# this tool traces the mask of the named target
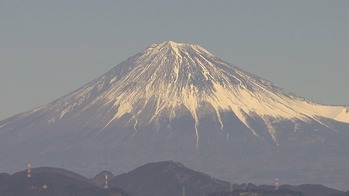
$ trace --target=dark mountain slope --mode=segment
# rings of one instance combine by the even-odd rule
[[[62,169],[45,167],[46,168],[38,168],[32,169],[32,173],[31,177],[27,177],[27,172],[25,171],[19,172],[12,175],[4,174],[0,174],[0,195],[3,196],[72,196],[124,196],[129,195],[120,189],[116,188],[105,190],[96,186],[93,182],[86,178],[80,175],[70,171]]]
[[[228,190],[229,184],[226,182],[215,179],[207,175],[190,169],[179,163],[171,161],[165,161],[163,162],[151,163],[137,168],[129,173],[122,174],[114,178],[110,181],[110,185],[122,188],[133,195],[142,196],[176,196],[181,195],[184,189],[186,195],[206,195],[211,192],[215,192],[221,190]]]

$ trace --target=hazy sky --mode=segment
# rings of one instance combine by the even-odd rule
[[[137,0],[0,0],[0,120],[13,115],[50,102],[78,88],[109,70],[120,62],[141,51],[151,44],[168,40],[199,44],[215,55],[249,72],[271,81],[280,86],[301,96],[320,103],[331,104],[349,105],[349,1],[345,0],[272,0],[238,1],[228,0],[224,1],[216,0]]]

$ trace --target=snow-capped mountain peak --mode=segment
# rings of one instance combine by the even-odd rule
[[[322,105],[297,96],[275,85],[271,82],[246,72],[239,68],[218,58],[198,45],[169,41],[150,46],[141,52],[114,67],[108,72],[73,92],[48,104],[4,120],[0,122],[0,156],[6,158],[0,159],[0,168],[17,170],[21,168],[21,164],[29,159],[39,161],[44,165],[59,165],[66,168],[87,173],[103,169],[114,170],[116,165],[118,170],[127,170],[132,167],[149,162],[172,159],[209,171],[218,176],[232,176],[226,171],[234,171],[234,176],[260,175],[265,179],[264,173],[279,174],[290,170],[284,160],[309,160],[307,164],[294,166],[299,168],[297,180],[304,180],[302,172],[321,168],[328,174],[322,177],[325,182],[341,178],[344,182],[348,182],[348,175],[342,176],[331,168],[339,168],[344,171],[348,171],[348,167],[342,163],[348,161],[347,155],[348,143],[349,111],[347,106],[336,106]],[[340,155],[339,164],[332,162],[334,152]],[[315,151],[321,155],[309,158]],[[315,180],[319,179],[319,175],[311,175]],[[295,176],[293,167],[291,177]],[[282,170],[274,172],[276,167]],[[271,163],[272,159],[280,162]]]
[[[225,124],[221,118],[223,113],[231,112],[256,136],[260,135],[251,124],[251,119],[261,119],[272,139],[277,142],[277,132],[274,126],[276,122],[286,120],[308,122],[312,120],[329,127],[321,118],[329,118],[337,121],[349,123],[349,114],[345,107],[320,105],[296,96],[276,86],[270,82],[248,73],[216,57],[203,48],[197,45],[169,41],[158,44],[153,44],[144,51],[120,64],[98,79],[88,84],[77,92],[58,101],[57,110],[62,110],[58,118],[60,118],[70,112],[74,112],[74,108],[79,105],[84,105],[84,109],[97,107],[96,104],[101,105],[109,115],[101,117],[104,129],[125,116],[130,116],[126,122],[128,126],[134,127],[136,135],[137,128],[145,124],[153,124],[158,126],[161,119],[167,119],[171,120],[182,115],[188,111],[195,123],[195,132],[197,147],[200,137],[199,123],[207,115],[214,115],[221,130]],[[98,96],[91,98],[93,92],[99,92]],[[92,100],[88,104],[84,103],[87,97]]]

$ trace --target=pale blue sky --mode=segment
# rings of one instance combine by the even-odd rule
[[[44,0],[0,0],[0,120],[10,116],[50,102],[78,88],[109,70],[120,62],[141,51],[151,44],[169,40],[199,44],[215,55],[249,72],[269,80],[282,87],[301,96],[320,103],[340,105],[349,105],[349,1],[345,0],[268,0],[242,1],[198,0],[158,0]]]

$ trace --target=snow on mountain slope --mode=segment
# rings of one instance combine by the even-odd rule
[[[258,132],[251,127],[246,119],[251,116],[260,116],[268,128],[273,139],[277,140],[274,128],[271,121],[288,119],[292,121],[299,120],[306,122],[311,119],[322,123],[320,118],[328,118],[342,122],[349,123],[349,112],[347,107],[337,106],[329,106],[317,104],[296,96],[276,86],[268,81],[261,79],[215,57],[201,46],[169,41],[159,44],[154,44],[147,48],[144,52],[132,57],[114,68],[109,72],[74,92],[52,103],[29,112],[24,115],[26,116],[38,111],[40,112],[50,110],[56,112],[48,121],[52,123],[70,113],[74,113],[80,106],[79,113],[102,103],[106,109],[105,113],[116,112],[111,118],[102,120],[106,123],[101,126],[107,127],[112,122],[130,113],[132,117],[129,123],[136,127],[138,123],[156,123],[163,115],[167,115],[171,119],[176,117],[179,108],[185,107],[195,120],[197,143],[200,136],[197,127],[200,122],[198,109],[204,102],[212,106],[211,112],[215,114],[222,129],[224,125],[221,120],[221,112],[231,111],[258,137]],[[150,105],[154,107],[152,112],[143,110]],[[141,118],[143,112],[147,112],[147,120]]]
[[[317,104],[296,96],[276,86],[268,81],[261,79],[215,57],[201,46],[170,41],[159,44],[152,45],[143,52],[131,58],[117,66],[107,73],[73,93],[37,110],[55,110],[56,114],[48,121],[53,122],[70,113],[74,113],[77,107],[82,107],[80,112],[99,104],[107,109],[102,112],[107,113],[116,112],[107,119],[103,119],[103,127],[107,127],[109,124],[127,114],[131,114],[132,118],[129,120],[129,124],[135,127],[145,123],[157,123],[161,117],[166,116],[171,119],[179,115],[179,109],[183,107],[187,109],[195,120],[196,138],[199,143],[200,134],[198,128],[202,114],[197,111],[205,102],[211,106],[207,112],[215,114],[221,127],[225,127],[220,117],[222,112],[233,112],[254,135],[258,136],[258,130],[254,130],[247,120],[248,117],[258,116],[262,118],[275,142],[277,138],[276,131],[272,124],[276,119],[293,121],[298,120],[306,122],[310,120],[314,120],[327,126],[321,119],[328,118],[342,122],[349,123],[349,115],[348,108],[340,106],[329,106]],[[152,106],[152,111],[144,110]]]
[[[349,111],[348,106],[338,106],[322,105],[297,96],[275,85],[271,82],[248,73],[239,68],[216,57],[203,48],[197,45],[169,41],[158,44],[154,44],[139,53],[116,66],[110,71],[71,93],[48,104],[4,120],[0,122],[0,155],[5,158],[0,160],[0,169],[11,167],[18,171],[18,164],[34,157],[43,164],[51,164],[84,173],[104,169],[113,170],[116,162],[121,171],[152,161],[172,159],[181,161],[191,166],[213,171],[212,174],[225,178],[228,170],[235,171],[237,175],[261,175],[260,170],[271,172],[276,168],[284,171],[289,169],[283,161],[318,155],[310,161],[301,165],[302,161],[297,165],[299,177],[297,183],[304,178],[303,171],[320,168],[334,174],[324,180],[335,178],[348,179],[332,172],[331,168],[339,168],[349,171],[347,167],[339,164],[349,159],[331,162],[335,153],[340,157],[348,157],[346,151],[348,144]],[[279,160],[272,165],[269,160]],[[321,179],[315,174],[312,179]],[[318,167],[313,166],[319,163],[324,163]],[[249,166],[245,171],[240,168]],[[87,161],[83,165],[80,160]]]

